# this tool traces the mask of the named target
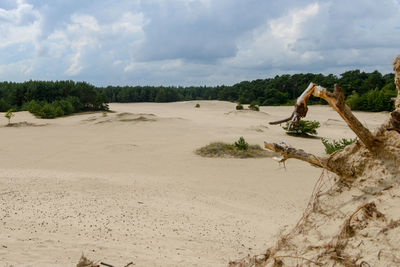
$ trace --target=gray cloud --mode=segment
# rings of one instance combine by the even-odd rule
[[[400,41],[400,6],[398,1],[386,0],[378,2],[371,0],[346,1],[342,0],[298,1],[218,0],[150,0],[122,1],[101,0],[97,1],[31,0],[2,0],[0,7],[0,80],[57,79],[85,80],[98,85],[116,84],[185,85],[201,85],[230,84],[246,79],[266,78],[278,74],[298,72],[333,72],[337,74],[349,69],[378,70],[389,73],[391,60],[397,54]]]
[[[220,1],[171,1],[165,4],[166,1],[143,1],[141,6],[148,22],[144,27],[145,39],[137,54],[137,58],[141,60],[160,60],[181,58],[185,60],[213,62],[220,58],[232,57],[237,54],[237,40],[247,34],[253,29],[267,20],[279,15],[285,8],[285,1],[258,1],[222,0]]]

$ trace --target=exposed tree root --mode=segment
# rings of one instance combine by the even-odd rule
[[[400,266],[400,207],[400,159],[400,55],[394,60],[395,82],[398,93],[395,103],[395,110],[391,114],[391,119],[384,123],[374,134],[361,124],[344,102],[344,97],[340,87],[335,86],[333,93],[322,87],[311,83],[298,99],[295,105],[295,109],[290,118],[270,123],[275,124],[291,120],[291,127],[307,114],[307,100],[312,95],[325,99],[333,109],[337,112],[361,140],[326,158],[318,157],[302,150],[291,147],[287,144],[265,143],[265,148],[281,154],[280,162],[285,162],[289,157],[308,162],[314,166],[319,167],[334,173],[334,178],[330,177],[327,172],[323,172],[314,189],[309,202],[300,220],[292,230],[278,239],[275,245],[267,250],[268,253],[257,256],[250,256],[230,263],[230,266],[314,266],[318,265],[329,266]]]

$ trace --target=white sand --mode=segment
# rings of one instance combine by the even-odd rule
[[[45,126],[4,127],[8,121],[0,112],[0,266],[74,266],[83,252],[89,258],[120,266],[132,261],[138,266],[226,266],[229,260],[240,258],[250,253],[260,252],[272,244],[279,229],[293,226],[300,217],[321,170],[299,161],[289,160],[285,169],[272,159],[217,159],[203,158],[194,154],[194,150],[213,141],[233,142],[243,135],[248,142],[262,145],[264,141],[286,141],[294,146],[316,154],[324,155],[324,147],[319,139],[296,138],[285,135],[281,127],[268,125],[269,121],[284,118],[291,114],[293,107],[262,107],[261,112],[235,111],[235,104],[215,101],[193,101],[163,104],[149,103],[127,104],[111,104],[110,108],[116,112],[105,116],[101,113],[84,114],[51,120],[37,119],[27,112],[18,112],[11,122],[26,122]],[[333,138],[351,138],[355,136],[332,109],[326,106],[310,106],[308,119],[321,121],[319,136]],[[371,128],[378,126],[387,117],[386,113],[356,113],[357,117]],[[194,108],[195,103],[200,103],[201,108]]]

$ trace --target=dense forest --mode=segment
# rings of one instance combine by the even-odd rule
[[[118,86],[110,86],[98,89],[107,96],[108,101],[113,102],[170,102],[186,100],[218,100],[233,101],[245,104],[255,102],[259,105],[292,105],[294,100],[304,91],[311,81],[327,88],[333,88],[335,82],[342,87],[347,100],[347,104],[354,110],[373,111],[389,111],[393,109],[393,104],[390,99],[396,96],[397,92],[394,83],[394,74],[390,74],[382,75],[378,70],[371,73],[361,72],[357,70],[345,72],[338,77],[331,74],[327,75],[319,74],[304,74],[284,75],[266,79],[260,79],[252,81],[244,81],[231,86],[221,86],[209,87],[205,86],[195,87],[174,87],[126,86],[122,87]],[[327,104],[322,100],[311,97],[310,103]]]
[[[229,86],[166,87],[162,86],[119,86],[97,87],[85,82],[63,81],[29,81],[21,83],[9,82],[0,82],[0,113],[10,109],[17,110],[27,110],[39,117],[46,118],[51,118],[89,110],[108,110],[108,102],[171,102],[189,100],[221,100],[238,102],[243,104],[254,103],[261,105],[292,105],[294,100],[303,92],[311,81],[327,88],[332,88],[335,83],[339,84],[343,89],[346,98],[346,102],[353,110],[374,111],[389,111],[393,109],[391,98],[396,96],[397,92],[394,83],[394,74],[383,75],[377,71],[369,73],[353,70],[342,73],[339,77],[331,74],[327,75],[319,74],[300,74],[275,76],[274,78],[260,79],[252,81],[245,81]],[[320,104],[326,104],[322,99],[311,98],[309,103]]]
[[[108,110],[107,99],[104,94],[100,92],[98,88],[85,82],[61,81],[51,82],[53,81],[29,81],[24,83],[4,82],[0,83],[0,111],[4,112],[10,109],[17,110],[26,110],[39,117],[46,118],[53,118],[78,112],[90,110]]]

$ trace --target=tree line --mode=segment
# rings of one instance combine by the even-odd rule
[[[350,70],[338,76],[332,74],[326,75],[309,73],[305,74],[283,75],[271,78],[240,82],[231,86],[222,85],[218,86],[192,86],[188,87],[160,86],[118,86],[96,87],[86,82],[62,81],[29,81],[20,83],[12,82],[0,82],[0,112],[4,112],[10,109],[17,110],[27,110],[39,117],[52,118],[88,110],[108,110],[108,102],[169,102],[193,100],[219,100],[237,102],[244,104],[254,103],[258,105],[292,105],[297,97],[304,91],[311,81],[327,88],[332,88],[335,83],[339,84],[343,89],[347,104],[354,110],[373,111],[391,111],[394,107],[390,99],[398,94],[394,84],[394,74],[383,75],[377,71],[369,73],[358,70]],[[309,103],[320,104],[326,104],[323,100],[311,97]]]
[[[109,102],[169,102],[193,100],[219,100],[237,102],[244,104],[254,103],[265,106],[276,105],[293,105],[295,99],[306,89],[311,81],[327,88],[333,88],[335,82],[342,87],[347,100],[347,104],[354,110],[373,111],[390,111],[394,108],[391,99],[397,95],[394,83],[394,74],[390,74],[382,75],[378,70],[370,73],[362,72],[359,70],[353,70],[342,73],[339,77],[332,74],[326,75],[309,73],[305,74],[283,75],[265,79],[259,79],[251,81],[245,81],[229,86],[222,85],[220,86],[176,87],[154,86],[111,86],[98,88],[107,98]],[[326,104],[324,100],[311,97],[309,103],[314,104]]]
[[[62,81],[28,81],[23,83],[9,82],[0,82],[0,111],[4,112],[11,109],[16,110],[26,110],[39,117],[46,118],[53,118],[78,112],[92,110],[108,110],[108,100],[104,94],[96,87],[86,82]]]

